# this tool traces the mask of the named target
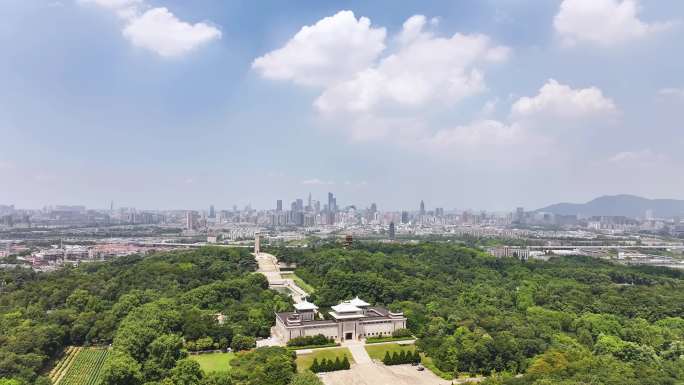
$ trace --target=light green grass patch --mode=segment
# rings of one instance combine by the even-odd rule
[[[354,363],[353,358],[349,349],[345,347],[346,348],[340,348],[320,349],[312,350],[312,352],[307,354],[298,354],[296,360],[298,371],[302,372],[309,369],[313,363],[314,359],[318,359],[319,363],[325,358],[334,361],[338,356],[341,360],[346,355],[350,363]]]
[[[199,363],[201,368],[205,373],[218,372],[229,372],[231,369],[229,362],[235,357],[235,354],[231,352],[232,353],[213,353],[194,355],[190,355],[189,358]]]
[[[302,279],[293,272],[281,272],[281,276],[284,278],[288,279],[292,279],[297,285],[298,286],[309,294],[312,294],[315,290],[312,286],[308,284]]]
[[[385,343],[381,344],[366,345],[365,348],[371,358],[375,360],[382,361],[387,351],[391,355],[395,352],[399,353],[403,350],[404,351],[415,351],[415,346],[411,344],[406,344],[402,345],[397,343]]]

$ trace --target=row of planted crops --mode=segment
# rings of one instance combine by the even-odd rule
[[[78,354],[79,351],[84,348],[80,347],[70,346],[64,351],[64,355],[62,359],[58,362],[50,372],[48,376],[53,384],[57,384],[66,373],[72,363]]]
[[[107,350],[103,348],[81,348],[73,347],[66,350],[65,358],[53,369],[53,373],[59,367],[59,372],[54,377],[52,371],[49,375],[54,385],[99,385],[101,380],[101,370],[108,354]]]

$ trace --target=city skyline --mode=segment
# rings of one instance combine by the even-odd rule
[[[258,7],[249,2],[156,0],[122,1],[95,0],[9,0],[0,5],[4,21],[0,34],[5,60],[0,60],[0,202],[25,208],[68,203],[107,208],[111,199],[122,206],[161,209],[201,207],[205,205],[271,207],[275,200],[310,192],[322,202],[330,189],[346,202],[400,209],[423,199],[433,207],[508,210],[518,206],[537,208],[561,201],[581,202],[603,195],[627,193],[651,197],[683,198],[684,180],[675,177],[684,165],[681,113],[684,102],[684,56],[680,49],[684,15],[684,3],[676,1],[655,2],[616,0],[493,1],[349,2],[320,1],[305,8],[270,0]]]

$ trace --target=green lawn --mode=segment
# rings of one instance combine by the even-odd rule
[[[297,285],[298,286],[309,294],[312,294],[315,290],[311,285],[307,284],[304,280],[299,277],[293,272],[284,272],[280,274],[284,278],[288,279],[292,279]]]
[[[335,360],[336,356],[341,359],[346,355],[350,363],[354,363],[354,361],[350,351],[346,348],[342,348],[320,349],[314,350],[309,354],[298,354],[296,360],[298,371],[304,371],[310,368],[310,367],[316,357],[320,363],[324,357],[325,358]]]
[[[382,361],[385,355],[385,352],[388,352],[391,356],[395,351],[399,353],[403,350],[414,352],[415,346],[411,344],[403,345],[396,343],[390,343],[382,344],[378,344],[366,345],[365,348],[368,353],[372,359]]]
[[[210,354],[190,355],[189,358],[199,363],[201,368],[205,373],[216,372],[226,372],[230,371],[230,367],[229,362],[235,357],[235,353],[208,353]]]
[[[394,337],[388,336],[390,337],[369,337],[366,339],[366,343],[369,344],[381,343],[388,342],[399,341],[403,341],[414,340],[415,338],[414,336],[402,337]]]

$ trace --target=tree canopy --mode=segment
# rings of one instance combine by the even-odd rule
[[[296,274],[316,288],[311,298],[321,306],[328,306],[357,295],[367,301],[403,311],[408,319],[408,327],[418,338],[417,345],[442,371],[456,374],[492,376],[489,384],[555,384],[567,380],[571,383],[622,384],[671,384],[684,382],[684,327],[684,272],[658,267],[628,267],[593,258],[580,256],[553,258],[549,261],[522,261],[512,258],[496,258],[479,249],[446,243],[392,244],[358,242],[346,249],[330,244],[320,244],[308,249],[280,248],[270,250],[282,261],[297,264]]]

